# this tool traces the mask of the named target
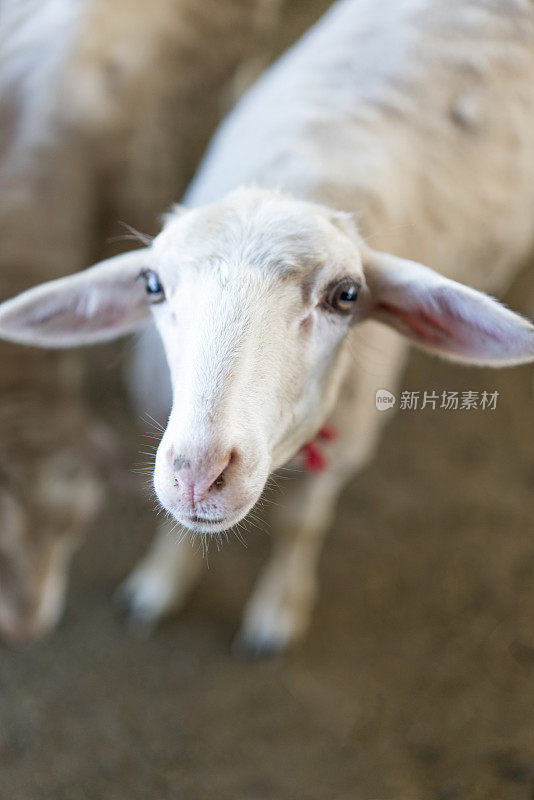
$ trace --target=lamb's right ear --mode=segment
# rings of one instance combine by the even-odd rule
[[[0,338],[24,344],[46,347],[69,347],[95,343],[113,339],[131,332],[140,326],[150,313],[145,288],[145,281],[138,279],[142,270],[148,263],[148,247],[111,258],[74,275],[44,283],[0,304]]]
[[[483,366],[504,367],[534,362],[534,327],[529,321],[514,313],[486,294],[451,280],[421,264],[373,250],[366,245],[362,245],[363,264],[371,300],[368,316],[394,328],[417,346],[451,360]]]

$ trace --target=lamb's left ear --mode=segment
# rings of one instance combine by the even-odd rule
[[[505,366],[534,361],[534,327],[525,319],[509,310],[489,296],[454,281],[445,278],[438,273],[420,264],[375,251],[364,245],[362,256],[365,275],[370,292],[370,306],[369,317],[390,325],[418,346],[453,360],[492,366]]]
[[[95,343],[112,339],[131,332],[141,325],[149,313],[144,281],[138,279],[141,270],[147,263],[147,249],[143,248],[111,258],[76,274],[42,284],[0,304],[0,338],[24,344],[46,347],[69,347]]]

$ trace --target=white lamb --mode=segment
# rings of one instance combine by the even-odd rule
[[[155,326],[141,341],[139,377],[161,358],[156,333],[161,337],[171,377],[173,406],[156,456],[154,484],[160,502],[184,528],[210,536],[237,524],[258,501],[269,475],[289,460],[327,424],[344,433],[326,446],[330,468],[289,483],[277,516],[273,554],[245,610],[239,642],[255,653],[281,649],[300,638],[307,628],[316,588],[316,561],[342,485],[373,456],[385,416],[375,409],[376,389],[396,389],[409,342],[446,357],[470,363],[506,366],[534,360],[534,327],[486,295],[455,282],[460,278],[481,289],[502,292],[534,245],[534,6],[525,0],[463,0],[453,4],[444,0],[340,0],[303,40],[266,73],[223,124],[181,208],[175,208],[151,246],[110,260],[85,272],[38,287],[0,306],[0,334],[10,340],[58,348],[109,339],[138,328],[150,314]],[[152,621],[181,603],[199,570],[200,556],[185,539],[177,542],[165,529],[126,586],[134,614]],[[158,410],[158,396],[151,382],[152,406]],[[405,258],[431,263],[439,273]]]

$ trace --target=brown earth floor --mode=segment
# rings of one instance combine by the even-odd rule
[[[321,800],[454,800],[524,800],[534,797],[534,478],[532,371],[527,368],[501,372],[466,370],[415,355],[405,380],[406,389],[499,390],[497,411],[400,411],[390,426],[375,463],[345,491],[321,563],[322,592],[307,643],[286,659],[250,664],[235,661],[228,650],[244,600],[267,553],[268,535],[251,531],[246,550],[236,542],[210,557],[210,569],[183,614],[170,620],[149,640],[134,638],[123,626],[110,601],[114,588],[142,552],[154,526],[150,505],[117,492],[76,559],[66,619],[48,641],[18,650],[0,648],[0,797],[4,800]],[[101,401],[109,419],[119,419],[124,409],[118,392]]]

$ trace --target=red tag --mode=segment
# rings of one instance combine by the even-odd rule
[[[304,457],[304,468],[310,472],[316,473],[324,471],[327,467],[328,463],[319,446],[313,441],[308,443],[301,449]]]
[[[328,460],[322,451],[320,441],[332,441],[336,439],[338,434],[335,428],[325,425],[318,432],[314,440],[305,444],[301,450],[304,460],[304,469],[313,473],[319,473],[327,469],[329,464]]]
[[[337,431],[334,427],[327,425],[322,426],[317,435],[317,439],[318,438],[325,441],[334,441],[339,436]]]

